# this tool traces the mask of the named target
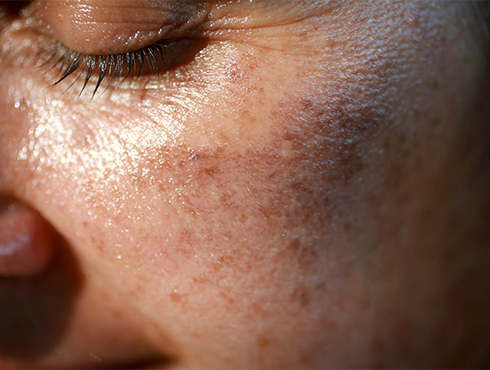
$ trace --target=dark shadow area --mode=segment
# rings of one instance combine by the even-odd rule
[[[54,256],[48,268],[41,274],[32,278],[0,278],[0,354],[9,358],[27,360],[35,358],[52,351],[62,337],[78,295],[83,285],[82,274],[76,259],[67,243],[58,235],[56,238]]]
[[[22,10],[28,6],[31,2],[30,0],[2,0],[4,1],[0,1],[0,7],[8,18],[17,18],[19,17]]]

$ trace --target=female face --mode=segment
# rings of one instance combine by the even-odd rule
[[[488,365],[490,290],[488,163],[488,105],[485,92],[488,83],[480,13],[471,3],[298,0],[43,0],[31,2],[1,2],[0,65],[0,368],[173,366],[187,368],[443,367]]]

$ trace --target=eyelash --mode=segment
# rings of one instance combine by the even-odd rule
[[[158,75],[164,68],[166,60],[166,56],[167,40],[162,40],[147,47],[121,54],[99,55],[87,55],[73,51],[62,44],[58,42],[54,42],[51,48],[42,58],[43,62],[42,65],[51,65],[51,69],[58,69],[57,79],[53,85],[57,85],[76,72],[81,71],[71,86],[83,76],[84,81],[79,96],[82,94],[91,79],[95,76],[97,81],[93,92],[92,97],[96,94],[102,83],[106,78],[110,77],[110,81],[106,87],[106,89],[117,79],[122,82],[135,73],[137,77],[141,76],[147,65],[150,73]]]

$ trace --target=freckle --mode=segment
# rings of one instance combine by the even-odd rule
[[[211,166],[204,169],[202,172],[209,177],[212,177],[219,173],[220,173],[218,166],[214,165],[216,166]]]
[[[308,99],[304,98],[302,101],[303,107],[304,109],[309,110],[313,108],[313,105],[310,99]]]
[[[317,286],[316,284],[314,289],[317,290],[324,290],[326,286],[326,283],[324,282],[320,282],[322,283],[318,283]]]
[[[304,246],[299,239],[294,239],[289,246],[289,250],[293,253],[294,257],[303,268],[307,268],[313,263],[314,263],[317,258],[317,253],[312,246]]]
[[[236,83],[240,82],[242,78],[242,74],[240,70],[239,64],[235,62],[235,63],[230,64],[226,70],[226,72],[224,73],[226,77],[234,83]]]
[[[299,300],[302,307],[306,307],[311,301],[311,295],[306,292],[304,292],[300,295]]]
[[[303,183],[301,182],[294,182],[291,186],[291,188],[294,192],[299,193],[300,193],[305,191],[305,187]]]
[[[309,294],[304,286],[300,286],[302,287],[295,287],[295,288],[291,294],[291,300],[299,302],[300,306],[304,308],[305,307],[310,304],[311,300],[311,295]]]
[[[146,98],[148,93],[149,92],[145,89],[141,89],[139,95],[139,99],[141,104]]]
[[[218,295],[218,296],[222,298],[226,298],[228,297],[226,293],[224,291],[220,291]]]
[[[111,315],[112,313],[113,318],[117,319],[118,320],[122,320],[124,316],[121,310],[115,308],[111,308],[112,310]]]
[[[312,358],[311,354],[307,353],[302,353],[300,362],[305,365],[304,366],[305,368],[310,367],[306,365],[310,362],[311,357]]]
[[[431,86],[433,90],[438,90],[439,88],[439,84],[438,80],[434,78],[432,82],[432,85]]]
[[[170,298],[172,302],[182,302],[182,295],[178,293],[174,292],[170,293]]]
[[[221,265],[224,265],[229,264],[234,262],[234,258],[233,257],[229,255],[225,255],[225,256],[219,258],[219,261]]]
[[[200,276],[196,277],[193,277],[192,279],[195,284],[199,284],[200,285],[207,282],[207,281],[204,277]]]
[[[235,299],[234,299],[227,294],[226,292],[222,291],[219,293],[219,297],[228,302],[226,303],[231,305],[235,303]]]
[[[209,158],[209,156],[206,152],[202,151],[197,151],[192,153],[191,159],[197,161],[201,160],[205,160]]]
[[[266,337],[267,336],[261,335],[257,338],[257,344],[259,348],[264,349],[270,346],[270,340]]]
[[[270,218],[272,214],[270,210],[265,208],[266,207],[260,206],[259,205],[259,209],[262,214],[268,219]]]

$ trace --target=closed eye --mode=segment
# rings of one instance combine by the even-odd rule
[[[267,27],[297,22],[312,12],[316,14],[314,4],[321,0],[312,0],[312,4],[299,6],[300,0],[291,1],[263,0],[246,1],[234,0],[36,0],[32,2],[21,2],[28,5],[8,22],[9,26],[4,33],[4,55],[9,54],[15,65],[26,65],[26,59],[33,59],[47,69],[55,72],[47,76],[47,82],[54,85],[73,86],[81,92],[90,91],[93,95],[111,86],[116,87],[126,80],[131,80],[131,89],[154,87],[153,81],[158,81],[163,76],[167,84],[187,80],[190,75],[201,76],[203,70],[216,71],[213,64],[228,52],[235,52],[228,42],[240,43],[261,40],[264,45],[270,45]],[[18,34],[26,43],[22,46],[9,41],[15,39],[8,34]],[[142,76],[146,76],[133,84],[132,80]],[[202,58],[195,58],[202,49]],[[190,68],[176,68],[188,64]],[[158,83],[158,88],[166,88]],[[207,50],[214,50],[211,55]],[[195,60],[200,63],[190,63]]]
[[[123,53],[104,55],[89,55],[73,51],[59,42],[51,42],[51,46],[41,57],[43,65],[57,70],[56,85],[70,78],[74,79],[72,84],[81,83],[80,94],[86,89],[89,84],[93,84],[92,97],[103,85],[106,89],[115,83],[119,84],[129,78],[137,78],[143,75],[153,76],[157,79],[165,72],[194,59],[196,55],[206,44],[204,39],[190,38],[183,38],[179,39],[164,39],[140,49]]]

